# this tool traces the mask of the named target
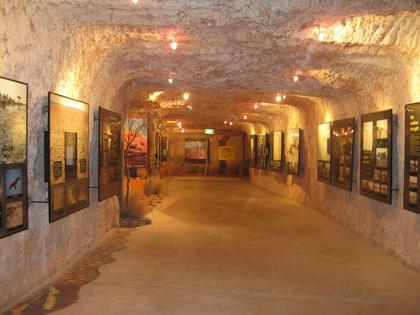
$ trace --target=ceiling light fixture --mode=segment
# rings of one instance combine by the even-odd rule
[[[192,105],[188,105],[187,108],[188,110],[192,110],[193,109]]]
[[[258,109],[258,104],[254,104],[254,109]]]
[[[279,94],[277,94],[275,98],[275,100],[278,104],[279,103],[282,101],[283,97]]]
[[[233,122],[229,122],[229,125],[232,126],[233,124]]]
[[[186,102],[187,101],[189,100],[190,96],[190,94],[186,92],[183,94],[183,97]]]
[[[247,115],[244,115],[243,118],[245,120],[247,120],[248,116],[247,118]]]
[[[138,0],[132,0],[133,3],[136,4],[138,3]]]
[[[181,132],[184,133],[185,133],[185,129],[182,129]]]
[[[178,45],[178,44],[175,39],[171,42],[171,43],[170,45],[171,49],[175,51],[177,49]]]
[[[225,126],[227,123],[227,121],[224,121]]]

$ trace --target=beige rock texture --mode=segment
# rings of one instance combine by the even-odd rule
[[[97,186],[97,143],[95,113],[98,105],[124,113],[126,108],[142,111],[154,109],[162,121],[168,124],[181,120],[186,128],[210,127],[224,129],[223,120],[234,121],[233,129],[251,134],[292,127],[304,128],[304,172],[302,177],[288,177],[274,173],[252,172],[252,182],[302,203],[316,208],[399,257],[413,268],[420,270],[420,217],[402,209],[403,139],[403,104],[420,101],[420,4],[418,0],[334,0],[260,1],[182,0],[140,1],[136,4],[128,0],[0,0],[0,75],[29,83],[29,196],[34,200],[45,200],[46,186],[43,180],[43,132],[46,127],[46,116],[43,110],[47,103],[47,92],[52,91],[90,103],[90,185]],[[395,134],[394,188],[399,187],[391,207],[359,196],[357,187],[351,194],[316,182],[316,126],[325,121],[355,116],[359,124],[360,114],[392,107],[399,122]],[[115,198],[99,204],[94,189],[91,193],[90,207],[53,224],[48,224],[48,208],[44,205],[31,205],[29,209],[29,230],[0,240],[0,284],[8,283],[8,290],[0,296],[0,309],[15,302],[37,285],[45,281],[88,247],[101,239],[116,221],[119,206]],[[274,100],[277,93],[286,93],[288,98],[278,105]],[[174,36],[179,45],[175,52],[168,47]],[[187,90],[191,96],[187,103],[181,96]],[[167,78],[174,77],[174,84],[169,84]],[[297,82],[292,79],[295,74],[300,76]],[[356,157],[356,178],[358,173]]]

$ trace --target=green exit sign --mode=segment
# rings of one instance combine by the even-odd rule
[[[204,129],[204,133],[206,134],[210,134],[211,135],[215,134],[215,130],[213,129]]]

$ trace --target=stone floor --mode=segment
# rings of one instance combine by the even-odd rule
[[[221,178],[179,177],[170,179],[164,202],[150,216],[154,224],[139,228],[128,235],[127,248],[112,254],[116,261],[101,267],[99,277],[81,287],[78,300],[72,304],[53,313],[57,315],[110,314],[202,315],[207,314],[287,314],[332,314],[337,315],[348,314],[413,315],[420,314],[420,275],[406,268],[399,261],[316,212],[254,187],[246,180]]]

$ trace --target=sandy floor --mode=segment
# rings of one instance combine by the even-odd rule
[[[116,261],[101,268],[99,278],[81,288],[79,301],[53,314],[61,315],[132,314],[181,315],[216,314],[310,314],[359,315],[366,314],[395,315],[420,314],[420,275],[404,267],[399,261],[316,212],[254,187],[245,180],[220,178],[178,177],[170,181],[165,201],[158,210],[148,215],[153,221],[152,225],[140,228],[129,235],[127,249],[114,253]]]

